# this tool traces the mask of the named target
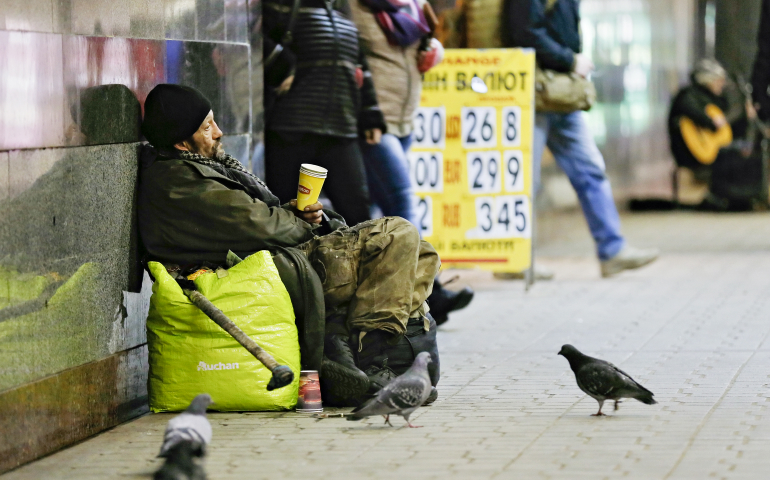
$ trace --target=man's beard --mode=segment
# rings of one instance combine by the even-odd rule
[[[214,147],[214,151],[212,157],[215,160],[220,162],[225,159],[226,155],[226,153],[222,144],[219,140]]]
[[[221,141],[217,141],[214,145],[210,154],[204,154],[201,149],[196,146],[195,150],[192,152],[219,162],[221,162],[226,156],[226,154]]]

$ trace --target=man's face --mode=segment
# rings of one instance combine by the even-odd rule
[[[190,151],[209,158],[214,158],[225,153],[220,140],[223,134],[214,120],[213,111],[210,111],[198,130],[192,136],[191,141],[186,141],[181,143]]]
[[[726,79],[723,77],[718,77],[709,84],[708,87],[711,92],[718,96],[721,96],[724,90],[726,83]]]

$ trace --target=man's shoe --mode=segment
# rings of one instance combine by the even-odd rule
[[[324,340],[324,354],[328,359],[352,370],[358,370],[355,361],[353,352],[350,346],[349,339],[347,335],[339,333],[326,333]]]
[[[340,406],[356,406],[350,400],[368,391],[369,385],[369,380],[365,373],[357,368],[351,348],[346,335],[332,333],[325,335],[324,348],[324,356],[320,378],[321,382],[323,401],[331,405]]]
[[[431,392],[429,396],[422,405],[424,406],[432,404],[438,397],[438,392],[436,388],[437,387],[431,387]]]
[[[658,249],[639,249],[628,246],[624,246],[621,251],[612,258],[608,260],[601,261],[601,271],[602,277],[609,277],[626,270],[639,268],[648,264],[656,260],[659,254]]]
[[[534,276],[536,281],[548,281],[553,279],[555,275],[552,270],[536,264],[534,270]],[[526,272],[495,272],[493,275],[494,278],[504,280],[524,280],[525,278]]]
[[[366,393],[369,388],[370,383],[366,374],[357,368],[354,370],[340,364],[324,357],[322,364],[320,375],[323,403],[328,405],[341,407],[348,406],[357,406],[358,404],[354,399]]]
[[[475,293],[468,286],[457,292],[449,291],[435,278],[433,290],[427,301],[430,308],[430,312],[438,325],[445,323],[448,319],[448,314],[453,311],[459,310],[466,307],[472,300]]]

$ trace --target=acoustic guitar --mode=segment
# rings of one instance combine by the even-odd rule
[[[697,161],[705,165],[711,165],[716,159],[721,148],[730,144],[733,140],[733,135],[729,123],[725,123],[722,127],[714,131],[708,128],[698,126],[689,118],[684,116],[680,118],[680,131],[686,146]],[[724,114],[720,108],[713,104],[710,104],[705,107],[705,113],[715,121],[719,118],[725,118]]]

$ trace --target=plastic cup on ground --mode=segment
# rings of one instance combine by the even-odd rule
[[[311,164],[301,164],[297,196],[297,209],[303,211],[308,206],[317,202],[319,197],[320,192],[328,172],[327,169]]]
[[[315,413],[323,411],[322,399],[318,371],[312,370],[302,370],[300,373],[298,399],[296,412],[305,413]]]

